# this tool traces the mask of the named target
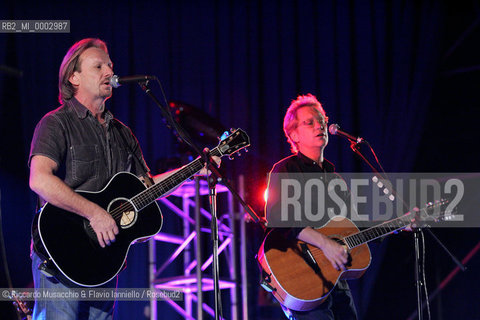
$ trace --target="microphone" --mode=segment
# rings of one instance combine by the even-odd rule
[[[342,136],[348,139],[353,142],[360,143],[364,141],[364,139],[360,137],[355,137],[341,130],[340,131],[340,126],[337,124],[331,124],[329,127],[329,133],[332,135],[337,135]]]
[[[131,76],[119,77],[118,75],[114,75],[110,78],[109,82],[112,87],[117,88],[123,84],[133,82],[137,82],[135,83],[151,80],[155,80],[157,76],[145,75],[137,75]]]

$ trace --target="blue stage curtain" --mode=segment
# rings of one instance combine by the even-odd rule
[[[3,18],[28,19],[70,19],[71,32],[67,34],[0,34],[0,63],[24,71],[21,79],[5,73],[0,74],[1,103],[0,108],[2,210],[8,243],[17,253],[9,252],[9,260],[17,286],[28,285],[28,230],[36,200],[28,188],[27,156],[34,126],[45,113],[57,107],[58,68],[67,49],[76,41],[86,37],[99,37],[107,42],[116,73],[120,75],[151,74],[159,76],[169,100],[180,100],[198,107],[216,118],[227,127],[242,127],[250,135],[252,146],[248,155],[224,166],[245,175],[253,190],[264,182],[267,170],[277,161],[290,153],[282,129],[283,116],[290,101],[300,94],[313,93],[319,98],[332,122],[340,124],[344,130],[362,136],[371,143],[387,171],[410,171],[414,165],[439,62],[441,38],[444,34],[445,4],[440,1],[393,0],[257,1],[97,1],[42,3],[23,1],[2,3]],[[114,97],[106,103],[116,117],[131,127],[140,142],[147,162],[154,171],[157,159],[178,153],[177,143],[162,121],[160,112],[136,85],[126,85],[114,91]],[[373,266],[364,278],[350,283],[362,318],[375,301],[371,301],[371,293],[388,241],[373,247]],[[120,284],[127,287],[147,287],[147,245],[136,245],[130,251],[127,271],[122,272]],[[347,142],[331,136],[325,157],[337,164],[337,170],[347,172],[365,169],[349,150]],[[143,313],[142,304],[119,304],[115,319],[139,319]],[[169,320],[177,314],[163,304],[160,312]],[[254,256],[249,260],[251,280],[256,282]],[[7,191],[13,187],[24,202],[17,208],[18,199]],[[251,303],[255,303],[256,283],[252,283]],[[251,319],[257,318],[256,308],[251,306]],[[166,215],[166,230],[180,228],[169,224]],[[160,97],[160,89],[152,83],[153,91]],[[167,257],[171,252],[162,252],[160,256]],[[250,201],[255,202],[256,197],[250,194]]]

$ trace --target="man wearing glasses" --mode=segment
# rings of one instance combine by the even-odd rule
[[[274,165],[268,178],[277,173],[322,173],[334,172],[334,165],[324,158],[324,150],[328,143],[328,118],[322,106],[315,96],[308,94],[299,96],[291,104],[286,113],[283,126],[286,137],[291,146],[293,155],[283,159]],[[291,319],[340,319],[344,320],[357,319],[355,308],[348,284],[343,280],[338,282],[336,286],[326,300],[313,310],[303,312],[283,309]],[[309,227],[303,228],[281,228],[275,229],[289,239],[303,241],[321,249],[325,256],[336,270],[346,270],[345,266],[348,261],[348,252],[344,247],[326,236]],[[266,205],[266,217],[279,214],[279,212],[268,212],[270,207]]]

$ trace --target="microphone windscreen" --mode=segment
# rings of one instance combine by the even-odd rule
[[[338,124],[331,124],[329,127],[329,133],[333,135],[336,135],[339,128],[340,128]]]
[[[114,88],[118,88],[120,85],[119,80],[119,76],[117,75],[113,75],[110,79],[109,81],[110,85]]]

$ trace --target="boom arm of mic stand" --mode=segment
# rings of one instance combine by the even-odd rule
[[[424,228],[435,240],[439,245],[451,258],[454,262],[462,271],[466,271],[466,267],[455,257],[435,234],[429,229],[431,228]],[[357,154],[371,167],[374,172],[380,175],[381,175],[371,164],[363,155],[358,149],[358,145],[363,142],[368,144],[370,146],[367,141],[362,139],[362,141],[360,142],[351,142],[351,149]],[[408,210],[408,207],[403,199],[400,199],[407,208]],[[391,191],[396,193],[397,194],[394,190]],[[379,166],[381,167],[380,163]]]
[[[160,109],[167,124],[177,132],[178,136],[182,138],[184,142],[191,146],[197,153],[200,156],[204,155],[207,167],[215,176],[220,178],[222,177],[215,165],[213,165],[211,158],[208,153],[203,154],[197,146],[193,142],[189,135],[183,129],[172,117],[168,109],[168,106],[163,106],[154,95],[148,86],[148,81],[139,83],[141,87],[145,92],[155,103]],[[219,264],[218,259],[218,227],[216,213],[216,199],[215,184],[209,182],[209,195],[211,202],[212,225],[212,229],[213,256],[214,280],[215,304],[215,308],[214,312],[216,320],[219,319],[219,314],[222,311],[219,284],[219,275],[218,268]],[[227,182],[223,178],[223,183],[230,191],[244,206],[250,214],[255,221],[259,221],[258,217],[244,201],[240,197]],[[199,268],[201,264],[197,263],[197,268]]]
[[[384,176],[366,159],[366,157],[360,152],[359,148],[360,143],[364,143],[368,144],[369,143],[365,140],[363,139],[360,141],[354,141],[350,140],[350,147],[356,154],[362,158],[362,159],[372,170],[374,172],[382,177]]]
[[[142,89],[154,102],[160,109],[165,120],[167,125],[174,131],[175,135],[193,148],[198,155],[202,156],[202,152],[200,150],[192,141],[190,137],[180,126],[177,122],[172,119],[168,109],[161,104],[151,91],[151,90],[148,86],[148,81],[139,83]],[[217,169],[216,166],[210,163],[208,167],[209,170],[222,180],[222,182],[228,189],[231,193],[239,202],[254,222],[259,223],[260,219],[253,209],[243,200],[241,196],[237,193],[226,179],[224,179]]]
[[[145,81],[139,82],[139,85],[142,89],[154,102],[159,108],[162,114],[164,122],[169,129],[171,129],[176,138],[181,142],[183,141],[188,145],[193,148],[196,153],[201,156],[202,154],[200,150],[193,142],[191,138],[185,130],[173,119],[169,110],[167,106],[163,106],[160,102],[151,91],[148,85],[149,81]]]

